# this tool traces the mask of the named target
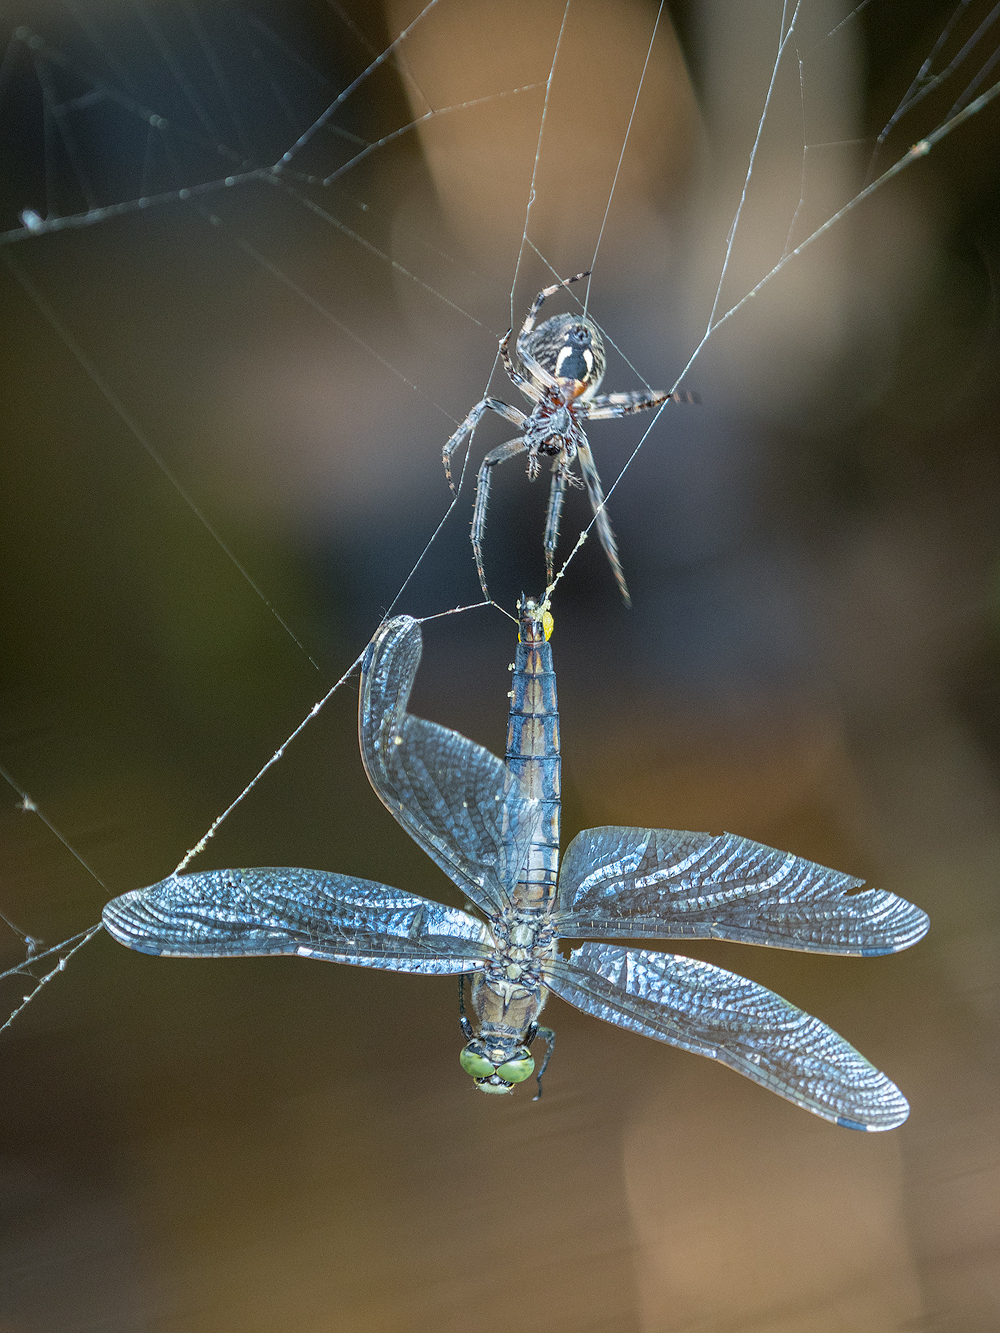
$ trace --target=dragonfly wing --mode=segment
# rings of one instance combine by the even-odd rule
[[[494,755],[451,729],[408,715],[406,707],[421,655],[422,642],[419,624],[409,617],[398,617],[382,626],[369,647],[362,668],[359,717],[361,755],[369,780],[386,807],[443,871],[488,915],[506,907],[540,815],[540,802],[519,795],[516,779]]]
[[[586,943],[566,962],[556,959],[546,966],[546,984],[560,997],[584,1011],[622,1027],[717,1060],[809,1111],[849,1128],[886,1131],[902,1124],[910,1111],[904,1097],[888,1079],[833,1030],[760,985],[702,961],[674,955],[625,949],[609,944]]]
[[[872,956],[895,952],[913,945],[926,933],[929,923],[925,912],[893,894],[876,890],[857,891],[864,881],[738,836],[622,827],[603,827],[582,831],[569,846],[560,875],[558,933],[563,937],[642,938],[713,938],[811,951]]]
[[[391,970],[435,974],[462,973],[478,970],[489,953],[488,928],[469,914],[372,881],[309,869],[268,868],[212,871],[169,878],[151,887],[127,893],[108,902],[103,915],[104,926],[118,942],[144,953],[185,957],[264,956],[289,954]]]

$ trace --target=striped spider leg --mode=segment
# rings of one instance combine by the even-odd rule
[[[443,447],[443,460],[449,484],[455,490],[451,475],[451,456],[467,437],[471,438],[484,413],[491,410],[515,426],[521,434],[489,451],[479,469],[471,532],[473,550],[483,594],[489,598],[482,549],[492,470],[498,463],[527,452],[529,480],[537,478],[543,457],[552,458],[552,477],[543,542],[548,582],[552,583],[555,553],[566,487],[585,485],[594,514],[598,535],[626,604],[630,601],[597,467],[582,422],[589,420],[612,419],[655,408],[669,401],[692,402],[693,396],[680,392],[636,391],[596,396],[607,366],[602,337],[595,323],[584,315],[569,313],[552,317],[536,327],[535,320],[544,301],[563,288],[590,275],[586,271],[545,288],[535,298],[518,333],[513,354],[510,349],[511,330],[500,340],[500,353],[509,379],[532,405],[529,415],[496,398],[485,398],[476,405]],[[575,458],[579,458],[582,481],[572,469]]]

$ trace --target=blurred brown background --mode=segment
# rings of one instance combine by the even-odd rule
[[[835,228],[719,329],[684,380],[703,405],[665,412],[609,504],[636,606],[624,611],[596,541],[573,562],[554,605],[563,726],[566,835],[602,822],[735,831],[866,877],[927,909],[933,933],[910,954],[868,962],[705,945],[697,954],[753,977],[828,1021],[900,1084],[914,1108],[902,1131],[869,1137],[832,1128],[721,1068],[593,1021],[553,1000],[546,1014],[560,1035],[543,1102],[476,1097],[461,1069],[453,984],[282,960],[192,963],[133,956],[100,935],[0,1039],[0,1332],[461,1330],[485,1326],[730,1333],[990,1332],[1000,1326],[997,1236],[998,681],[997,111],[989,107]],[[485,389],[498,338],[552,275],[531,248],[516,269],[548,68],[565,10],[554,0],[441,0],[293,164],[319,177],[431,108],[440,112],[322,186],[240,186],[0,247],[38,297],[3,269],[0,760],[103,879],[100,888],[10,790],[0,809],[0,911],[49,945],[96,920],[105,897],[165,876],[363,647],[447,507],[439,447]],[[217,179],[234,162],[270,163],[419,11],[410,4],[39,3],[6,4],[0,99],[1,228]],[[668,387],[703,334],[774,57],[781,6],[684,0],[661,19],[595,269],[590,310],[649,382]],[[864,184],[876,137],[949,21],[948,5],[877,0],[839,29],[847,10],[807,0],[771,108],[720,312]],[[368,788],[356,755],[354,683],[339,693],[228,821],[196,865],[318,865],[457,902],[456,892],[391,821]],[[528,236],[562,275],[591,264],[657,11],[647,0],[573,0],[553,81]],[[413,709],[501,749],[512,626],[483,610],[429,623]],[[544,492],[513,465],[496,475],[486,546],[495,597],[540,590]],[[398,606],[421,615],[476,600],[468,488]],[[876,176],[940,121],[1000,41],[988,31],[966,65],[900,123],[874,160]],[[591,439],[608,485],[649,424],[641,419],[595,425]],[[307,650],[300,651],[156,465],[136,433],[162,460]],[[971,4],[937,60],[942,69],[990,12]],[[636,374],[612,355],[606,388],[635,388]],[[587,509],[574,493],[563,524],[567,552]],[[26,993],[18,976],[1,983],[4,1014]],[[491,421],[477,439],[471,467],[505,429]],[[154,134],[134,107],[154,108],[172,129]],[[6,967],[24,955],[10,931],[0,938]],[[33,53],[13,32],[22,23],[44,39]]]

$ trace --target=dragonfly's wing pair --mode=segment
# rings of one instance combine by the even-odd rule
[[[418,623],[405,615],[384,624],[370,644],[363,667],[359,715],[359,730],[362,759],[373,788],[399,823],[475,904],[489,915],[505,909],[541,812],[538,801],[519,796],[515,779],[497,757],[457,732],[407,714],[406,707],[421,655],[421,633]]]
[[[712,938],[811,951],[865,955],[889,954],[915,943],[928,929],[927,915],[904,900],[881,891],[858,892],[863,881],[737,836],[605,826],[580,833],[568,849],[560,877],[557,933],[568,938]],[[553,961],[547,981],[554,992],[583,1010],[618,1025],[718,1060],[795,1103],[847,1127],[882,1131],[903,1123],[909,1106],[897,1088],[834,1031],[758,984],[696,959],[588,942],[566,961]]]
[[[556,931],[567,938],[713,938],[839,953],[880,954],[908,947],[925,933],[928,919],[918,909],[886,892],[856,892],[861,881],[737,837],[630,828],[599,828],[580,833],[568,850],[560,880]],[[255,869],[186,875],[116,898],[105,909],[105,925],[118,941],[143,952],[179,956],[240,956],[292,954],[411,972],[460,973],[478,970],[490,953],[489,930],[471,915],[373,882],[331,873],[294,869]],[[889,1129],[905,1120],[908,1108],[899,1090],[836,1033],[756,983],[697,960],[589,941],[566,960],[552,959],[545,980],[557,994],[581,1009],[621,1026],[719,1060],[808,1110],[853,1128]],[[403,616],[382,626],[369,648],[362,671],[359,728],[363,761],[371,783],[392,814],[477,906],[489,915],[505,909],[539,815],[538,802],[522,798],[500,760],[457,733],[406,714],[406,707],[422,649],[419,625]]]
[[[783,948],[863,956],[887,954],[907,948],[924,936],[929,924],[926,914],[905,900],[884,891],[858,892],[864,881],[738,836],[623,827],[599,827],[579,833],[566,852],[559,881],[559,935],[580,938],[713,938]]]
[[[463,973],[478,969],[489,952],[487,927],[468,913],[371,881],[328,872],[288,868],[220,870],[169,878],[150,888],[133,891],[111,901],[104,910],[104,927],[121,943],[142,952],[164,956],[201,957],[296,955],[391,970],[433,974]]]
[[[172,956],[253,956],[291,954],[393,970],[429,973],[462,973],[480,969],[490,950],[487,926],[469,914],[372,881],[307,869],[276,868],[214,871],[174,877],[114,899],[104,910],[105,927],[119,942],[143,952]],[[521,798],[499,759],[452,730],[409,716],[405,710],[421,653],[421,633],[416,621],[402,616],[383,626],[369,647],[362,670],[359,725],[363,762],[375,790],[400,823],[477,906],[489,914],[503,909],[523,861],[538,814],[538,802]]]
[[[904,1122],[910,1108],[897,1087],[833,1030],[760,985],[715,966],[691,958],[590,942],[575,951],[568,962],[554,960],[546,969],[546,983],[560,997],[584,1011],[625,1028],[717,1060],[802,1107],[847,1128],[888,1131]]]

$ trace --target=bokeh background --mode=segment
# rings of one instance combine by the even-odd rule
[[[839,1131],[708,1062],[601,1024],[553,1000],[546,1015],[560,1035],[543,1102],[476,1097],[458,1063],[457,998],[451,983],[280,960],[160,963],[96,938],[0,1038],[0,1327],[1,1333],[458,1330],[496,1325],[653,1333],[879,1333],[899,1329],[990,1333],[1000,1325],[997,1018],[1000,704],[997,111],[990,106],[838,224],[715,332],[683,381],[702,403],[663,414],[609,503],[635,605],[624,610],[596,541],[573,560],[553,605],[563,725],[566,836],[601,822],[734,831],[855,873],[926,908],[933,933],[908,955],[855,961],[705,944],[689,951],[756,978],[836,1027],[902,1086],[913,1106],[907,1126],[884,1137]],[[0,94],[2,344],[0,762],[102,879],[99,886],[15,795],[0,802],[0,911],[48,946],[96,921],[105,897],[163,878],[359,653],[447,509],[439,447],[485,388],[499,337],[552,275],[589,267],[603,223],[590,309],[642,377],[669,387],[704,334],[779,38],[780,4],[678,0],[662,12],[610,208],[608,204],[658,8],[645,0],[572,0],[552,81],[526,248],[518,263],[549,69],[565,10],[556,0],[440,0],[294,163],[323,178],[402,126],[426,118],[320,187],[298,179],[213,190],[73,229],[25,232],[24,210],[42,220],[219,179],[219,161],[271,163],[419,12],[413,3],[6,2]],[[943,70],[988,19],[989,6],[966,5],[953,32],[940,0],[875,0],[858,11],[804,0],[767,120],[718,311],[726,310],[814,228],[940,122],[1000,43],[988,25],[953,77],[875,142],[940,37]],[[367,787],[356,752],[354,683],[341,690],[227,821],[197,865],[294,864],[339,869],[457,903],[456,891],[394,824]],[[500,750],[513,628],[496,610],[430,621],[412,708]],[[544,491],[513,465],[496,475],[486,541],[492,592],[503,605],[540,588]],[[420,616],[476,601],[468,485],[398,606]],[[591,439],[609,485],[649,424],[597,424]],[[564,523],[567,552],[587,509],[574,493]],[[31,986],[18,974],[2,982],[5,1014]],[[183,497],[188,496],[259,589],[259,597]],[[4,928],[2,963],[24,959],[23,940]],[[641,382],[615,354],[607,387]],[[485,422],[471,460],[504,436]],[[169,133],[140,122],[136,106],[156,109]]]

